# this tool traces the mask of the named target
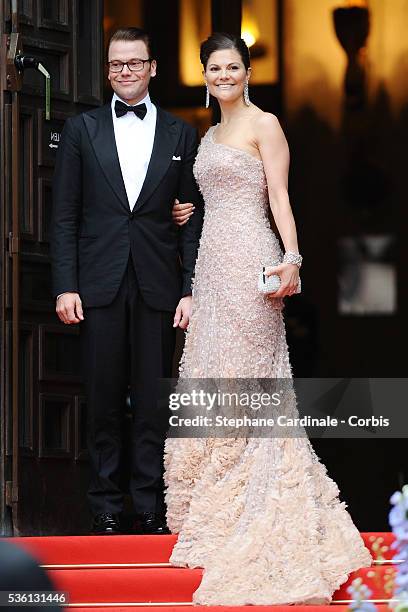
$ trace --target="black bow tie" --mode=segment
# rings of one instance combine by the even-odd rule
[[[115,109],[116,117],[118,118],[125,115],[129,112],[134,112],[134,114],[142,120],[143,120],[147,112],[147,108],[145,103],[140,104],[135,106],[127,105],[119,100],[115,100]]]

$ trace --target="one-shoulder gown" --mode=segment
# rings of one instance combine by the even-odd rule
[[[350,572],[371,565],[371,556],[339,495],[339,490],[316,455],[307,438],[210,438],[167,438],[165,450],[165,477],[168,527],[179,536],[170,560],[174,566],[204,567],[203,579],[193,598],[195,605],[261,605],[329,602],[335,590],[346,581]],[[193,290],[193,308],[180,367],[180,378],[292,378],[282,313],[283,300],[266,298],[256,288],[261,265],[274,264],[281,256],[279,243],[269,224],[267,183],[262,162],[246,151],[215,142],[213,125],[202,140],[193,171],[205,201],[205,217],[196,266]]]

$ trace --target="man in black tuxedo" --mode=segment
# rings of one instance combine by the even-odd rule
[[[157,379],[171,376],[176,327],[187,328],[191,307],[191,284],[202,224],[203,206],[192,172],[197,146],[197,130],[152,104],[148,92],[149,80],[156,75],[156,62],[152,57],[148,33],[136,28],[123,28],[112,36],[108,51],[109,80],[114,91],[112,103],[66,120],[57,157],[53,189],[54,199],[52,234],[53,290],[57,301],[56,312],[65,324],[80,324],[88,411],[88,444],[92,474],[88,497],[94,518],[93,532],[101,534],[121,533],[119,518],[124,497],[119,485],[122,416],[129,385],[133,417],[130,490],[138,519],[138,533],[168,533],[163,518],[162,466],[167,410],[157,404]],[[175,198],[195,204],[195,212],[189,223],[178,229],[172,222],[172,207]]]

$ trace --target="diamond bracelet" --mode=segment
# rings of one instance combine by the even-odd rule
[[[286,251],[283,258],[283,263],[289,264],[293,264],[300,268],[302,264],[302,256],[298,253],[290,251]]]

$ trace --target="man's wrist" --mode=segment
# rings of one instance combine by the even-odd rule
[[[57,295],[56,300],[57,302],[60,297],[69,293],[75,293],[75,294],[78,292],[74,291],[67,291]]]

